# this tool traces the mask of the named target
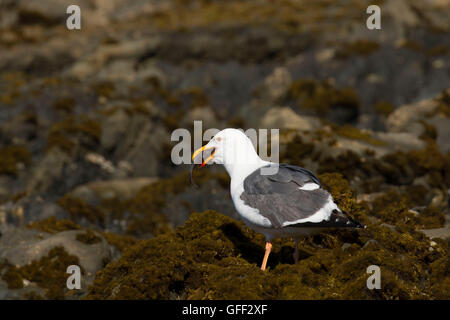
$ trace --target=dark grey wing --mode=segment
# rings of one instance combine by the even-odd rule
[[[263,175],[260,168],[248,176],[244,181],[244,191],[241,195],[241,199],[249,206],[258,209],[260,214],[267,218],[276,229],[282,227],[284,222],[290,222],[310,217],[315,213],[326,205],[329,200],[330,194],[325,190],[321,188],[313,190],[302,190],[299,188],[308,183],[317,183],[320,187],[320,181],[313,173],[306,169],[292,165],[280,164],[277,173],[270,175]]]
[[[286,164],[279,164],[279,167],[283,169],[289,169],[287,170],[283,170],[279,171],[281,174],[288,175],[287,173],[291,173],[290,174],[293,178],[294,182],[295,182],[300,185],[301,184],[312,182],[317,184],[321,186],[320,180],[309,170],[304,168],[292,165]],[[276,176],[271,178],[273,179],[277,179]]]
[[[244,180],[244,188],[247,193],[254,194],[262,193],[260,194],[280,193],[293,190],[293,188],[297,189],[308,183],[315,183],[320,186],[321,186],[320,180],[309,170],[296,166],[284,164],[279,164],[278,169],[275,174],[269,175],[265,175],[261,173],[261,168],[255,171]]]

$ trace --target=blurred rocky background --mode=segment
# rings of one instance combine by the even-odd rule
[[[450,4],[448,0],[343,1],[265,0],[82,0],[0,0],[0,299],[156,298],[160,299],[201,298],[301,299],[305,298],[414,299],[449,299],[450,285],[449,239],[450,139]],[[199,189],[190,186],[186,165],[176,166],[171,163],[171,132],[178,127],[192,130],[194,120],[203,120],[203,128],[280,128],[280,161],[307,167],[317,173],[343,207],[369,227],[366,233],[352,234],[337,232],[302,241],[308,251],[297,267],[289,258],[294,244],[288,238],[274,247],[274,258],[268,275],[261,274],[257,267],[264,240],[221,214],[237,219],[228,191],[229,178],[222,168],[207,167],[195,173]],[[383,290],[376,292],[365,289],[365,268],[372,263],[387,269]],[[83,274],[82,290],[66,290],[66,266],[80,264]],[[381,30],[366,29],[366,8],[373,3],[381,7]],[[66,7],[77,3],[81,9],[81,30],[66,29]],[[205,213],[184,224],[192,213],[211,209],[222,214]],[[336,263],[343,266],[336,275],[329,272]]]

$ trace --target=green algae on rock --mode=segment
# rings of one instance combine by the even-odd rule
[[[92,86],[93,91],[100,97],[103,97],[108,98],[112,97],[115,91],[115,86],[113,82],[109,81],[102,81],[97,83],[96,83],[93,85]]]
[[[89,149],[99,144],[101,133],[101,126],[99,122],[85,115],[77,116],[71,115],[61,121],[54,123],[50,129],[47,140],[47,149],[50,149],[54,147],[58,147],[62,150],[68,153],[72,153],[75,147],[80,146]]]
[[[102,240],[101,238],[96,235],[93,231],[89,230],[88,229],[85,233],[77,234],[76,239],[76,240],[88,245],[89,245],[101,242]]]
[[[125,251],[120,259],[99,272],[87,298],[96,299],[101,298],[114,299],[167,299],[178,296],[185,297],[192,291],[199,295],[198,289],[205,280],[208,266],[213,265],[218,261],[238,254],[238,250],[222,229],[235,224],[232,219],[210,211],[202,214],[193,214],[184,226],[178,228],[175,233],[167,233],[149,240],[143,240],[131,248]],[[116,272],[119,270],[127,270],[128,277]],[[256,264],[252,268],[255,273],[259,270]]]
[[[58,200],[58,204],[63,208],[68,211],[71,217],[76,220],[79,219],[84,218],[93,223],[103,223],[105,218],[104,212],[100,209],[94,206],[90,205],[81,199],[73,197],[70,195],[66,195]]]
[[[379,146],[381,146],[385,144],[385,142],[378,139],[372,137],[370,134],[350,125],[344,125],[342,126],[333,126],[334,131],[340,136],[351,139],[361,140],[372,145]]]
[[[110,245],[114,246],[115,248],[121,252],[128,248],[129,248],[139,242],[140,240],[131,236],[118,234],[117,233],[107,232],[102,232],[102,235]]]
[[[387,116],[393,112],[395,108],[393,104],[389,102],[381,100],[375,104],[374,109],[376,113],[383,116]]]
[[[430,299],[445,296],[445,289],[448,284],[444,280],[440,283],[430,276],[430,271],[435,270],[435,277],[441,280],[447,274],[445,258],[448,254],[448,243],[436,242],[430,251],[430,240],[422,234],[414,231],[398,231],[374,224],[360,233],[344,232],[331,232],[314,237],[309,237],[301,240],[301,259],[298,264],[292,264],[293,243],[288,239],[277,239],[274,243],[273,259],[267,272],[261,271],[258,266],[263,253],[264,237],[248,228],[242,223],[212,211],[193,213],[183,226],[178,227],[175,232],[163,234],[149,240],[142,240],[132,247],[125,250],[120,258],[97,273],[94,283],[89,289],[87,299],[317,299]],[[381,290],[370,290],[366,288],[367,267],[373,264],[380,265],[383,277]],[[340,247],[347,241],[354,242],[346,251]]]
[[[331,109],[339,107],[347,109],[357,114],[359,109],[360,103],[356,94],[352,89],[348,88],[340,89],[336,88],[326,81],[319,82],[314,80],[304,79],[293,81],[289,90],[289,96],[295,101],[297,101],[299,107],[312,110],[318,114],[327,114]]]
[[[421,200],[421,197],[415,198],[408,196],[408,194],[402,194],[394,190],[390,190],[379,196],[371,203],[372,209],[371,214],[379,218],[386,223],[401,225],[407,225],[417,229],[438,228],[443,226],[445,222],[445,216],[442,210],[433,206],[429,206],[422,210],[418,213],[411,210],[415,205],[421,205],[416,202]]]
[[[60,111],[61,111],[68,114],[72,114],[75,107],[75,99],[71,97],[62,97],[58,99],[57,99],[54,101],[52,106],[55,110]]]
[[[280,155],[280,159],[284,162],[289,163],[295,161],[297,165],[304,165],[300,162],[306,157],[313,154],[315,148],[313,143],[309,143],[305,142],[299,135],[295,135],[293,139],[286,144],[285,151]]]
[[[348,149],[334,157],[328,156],[320,159],[318,171],[320,173],[340,172],[345,178],[353,183],[357,178],[359,181],[358,190],[365,192],[374,192],[383,191],[379,188],[384,184],[388,184],[396,186],[411,185],[416,178],[423,177],[425,178],[430,187],[446,190],[450,185],[450,151],[444,154],[440,152],[436,142],[427,138],[427,143],[425,148],[419,150],[403,151],[397,151],[383,155],[381,158],[377,158],[372,152],[365,152],[363,157]]]
[[[18,169],[18,164],[21,163],[25,165],[29,163],[31,159],[30,152],[25,147],[19,146],[8,146],[0,149],[0,174],[9,174],[13,175],[17,174]]]
[[[353,42],[343,44],[338,50],[337,49],[336,55],[341,58],[347,58],[356,55],[368,55],[377,50],[380,46],[378,43],[370,40],[369,40],[360,39]]]
[[[71,265],[80,265],[78,258],[75,256],[68,254],[63,247],[55,247],[49,251],[47,255],[38,260],[31,261],[30,263],[21,267],[17,267],[5,262],[0,263],[0,274],[2,275],[2,279],[7,282],[9,289],[19,289],[24,287],[24,280],[36,283],[37,286],[46,289],[45,297],[48,299],[64,299],[67,290],[66,281],[68,276],[66,272],[67,267]],[[83,268],[80,272],[84,273]]]
[[[43,220],[37,221],[32,222],[28,224],[28,228],[35,229],[52,234],[64,231],[82,229],[79,225],[70,220],[64,219],[57,219],[53,216]]]
[[[328,190],[332,196],[339,208],[340,208],[346,212],[350,213],[353,209],[355,202],[355,191],[351,187],[348,181],[344,179],[342,174],[338,173],[325,173],[318,176],[324,189]]]

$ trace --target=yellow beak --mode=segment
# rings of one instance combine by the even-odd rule
[[[207,147],[207,145],[204,146],[198,149],[193,153],[192,160],[194,161],[195,158],[201,153],[205,151],[210,149],[214,149],[214,147]],[[206,163],[207,163],[214,157],[215,151],[213,151],[209,157],[203,161],[200,167],[202,167],[206,165]]]

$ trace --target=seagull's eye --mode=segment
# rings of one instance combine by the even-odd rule
[[[222,138],[221,137],[217,137],[216,140],[217,142],[221,142],[222,140]]]

